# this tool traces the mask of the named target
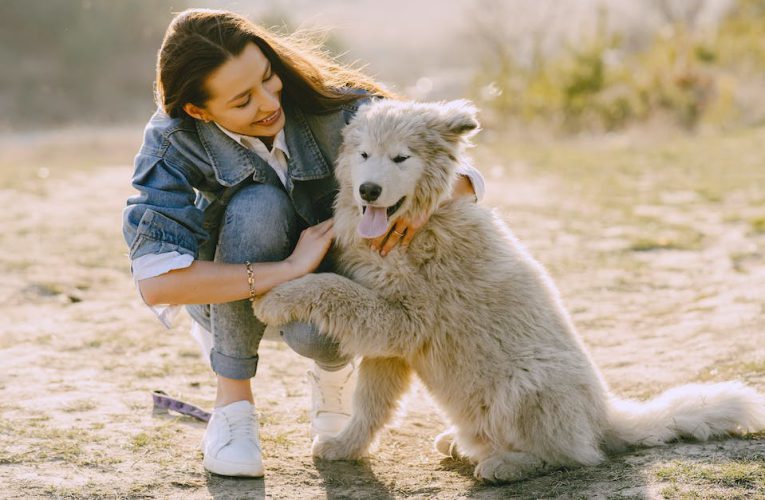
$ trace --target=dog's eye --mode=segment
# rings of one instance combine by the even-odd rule
[[[363,159],[367,159],[368,158],[368,154],[365,152],[361,152],[361,156]]]
[[[411,157],[409,156],[399,155],[393,158],[394,163],[401,163]]]

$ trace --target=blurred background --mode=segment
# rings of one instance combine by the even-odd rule
[[[551,0],[456,0],[451,2],[390,0],[384,3],[369,1],[324,0],[191,1],[175,0],[51,0],[47,1],[3,0],[0,4],[0,65],[0,131],[12,131],[78,125],[141,123],[151,112],[155,56],[171,14],[189,7],[231,8],[279,31],[326,28],[326,47],[343,61],[367,63],[367,71],[396,90],[416,99],[436,99],[469,96],[497,115],[496,122],[552,127],[566,132],[615,130],[659,119],[689,130],[702,126],[727,128],[760,124],[765,118],[765,43],[765,3],[761,0],[582,0],[562,2]]]

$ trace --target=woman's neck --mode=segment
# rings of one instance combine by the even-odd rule
[[[268,149],[270,151],[272,150],[275,137],[271,136],[265,136],[263,137],[258,137]]]

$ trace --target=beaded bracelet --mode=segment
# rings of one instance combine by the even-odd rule
[[[256,294],[255,295],[254,280],[254,274],[252,268],[252,264],[248,261],[245,262],[248,283],[250,296],[249,298],[250,302],[254,302]]]

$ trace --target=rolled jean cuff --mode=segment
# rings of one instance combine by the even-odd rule
[[[210,360],[212,369],[216,374],[227,378],[236,379],[249,379],[255,376],[259,359],[258,355],[246,358],[239,358],[223,354],[218,352],[213,348],[210,352]]]

